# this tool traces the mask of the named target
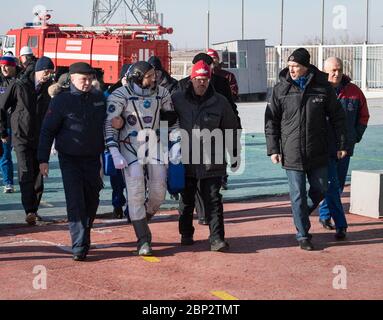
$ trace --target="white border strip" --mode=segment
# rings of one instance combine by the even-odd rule
[[[82,41],[80,40],[67,40],[66,43],[66,45],[77,45],[81,46],[82,45]]]
[[[67,46],[65,50],[68,51],[81,51],[82,49],[82,47],[74,46]]]
[[[110,55],[92,54],[94,55],[87,54],[67,53],[44,52],[44,55],[50,58],[56,59],[77,60],[84,60],[101,61],[105,61],[118,62],[119,56],[117,55]]]

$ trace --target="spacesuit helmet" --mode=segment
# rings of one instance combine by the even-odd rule
[[[153,70],[154,73],[154,67],[149,63],[145,61],[139,61],[135,63],[129,68],[128,77],[128,81],[129,81],[134,83],[145,90],[146,86],[144,88],[143,83],[146,74],[152,70]]]

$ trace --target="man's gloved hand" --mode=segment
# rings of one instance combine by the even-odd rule
[[[55,148],[55,143],[53,143],[51,149],[51,154],[52,156],[56,156],[57,154],[57,150]]]
[[[126,168],[128,165],[125,159],[116,147],[111,147],[113,148],[109,148],[109,150],[112,156],[113,161],[115,168],[119,170],[122,169]]]
[[[179,164],[180,163],[182,159],[181,160],[182,155],[181,150],[181,143],[174,143],[170,149],[169,152],[169,162],[170,162],[175,165]]]

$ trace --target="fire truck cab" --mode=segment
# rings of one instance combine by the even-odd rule
[[[119,72],[123,64],[129,64],[143,60],[147,61],[153,55],[158,56],[161,60],[165,69],[169,71],[170,67],[170,48],[168,41],[161,38],[165,34],[171,34],[174,30],[157,25],[105,25],[86,28],[80,25],[44,24],[37,24],[31,23],[20,29],[12,29],[6,35],[3,46],[3,53],[10,52],[18,57],[23,46],[31,47],[36,57],[46,56],[52,59],[56,67],[56,74],[61,74],[67,71],[71,64],[77,62],[87,62],[101,74],[105,84],[113,84],[119,80]]]

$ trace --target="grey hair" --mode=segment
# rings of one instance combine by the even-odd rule
[[[340,65],[343,70],[343,60],[337,57],[333,56],[334,57],[330,57],[325,60],[324,65],[324,69],[326,69],[326,66],[330,63],[335,61],[336,62]]]

